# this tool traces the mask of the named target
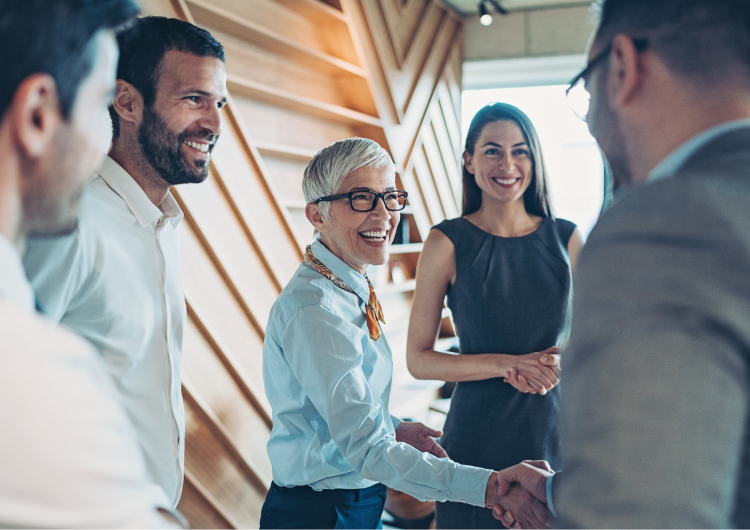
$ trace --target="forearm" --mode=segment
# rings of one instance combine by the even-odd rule
[[[362,477],[385,484],[389,487],[408,494],[422,501],[446,501],[463,502],[478,506],[485,506],[486,492],[491,470],[462,465],[447,459],[439,459],[431,455],[423,453],[406,444],[383,440],[382,442],[368,448],[360,472]]]
[[[437,351],[432,348],[419,351],[408,351],[407,356],[407,365],[410,372],[416,379],[423,379],[458,382],[483,380],[505,376],[510,369],[508,355],[500,354],[474,354],[470,355],[454,354]]]

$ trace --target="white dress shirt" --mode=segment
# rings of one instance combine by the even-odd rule
[[[70,332],[55,326],[35,313],[31,287],[25,279],[19,255],[8,240],[0,235],[0,426],[0,528],[77,527],[167,527],[166,521],[158,515],[157,508],[171,505],[162,490],[149,481],[134,430],[118,401],[117,393],[97,354],[92,347]]]
[[[310,245],[314,255],[355,292],[346,292],[303,262],[271,309],[263,350],[263,371],[266,393],[272,408],[273,429],[267,446],[275,483],[281,486],[310,485],[314,490],[366,488],[380,482],[422,500],[457,501],[483,506],[490,470],[463,465],[420,452],[407,444],[396,442],[394,429],[401,423],[388,412],[393,363],[385,332],[376,342],[370,338],[364,311],[370,293],[366,279],[332,253],[319,240]]]
[[[138,436],[152,480],[162,488],[174,507],[180,499],[183,480],[184,458],[184,412],[181,391],[181,366],[183,331],[186,318],[186,310],[180,277],[178,223],[184,216],[170,193],[158,209],[128,173],[109,156],[85,190],[81,202],[78,228],[72,235],[64,237],[29,239],[24,265],[44,312],[49,318],[70,328],[96,346],[113,378]]]

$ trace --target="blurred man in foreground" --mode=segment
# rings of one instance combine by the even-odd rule
[[[118,401],[117,393],[96,352],[76,335],[55,326],[34,313],[34,295],[22,269],[20,257],[27,235],[68,233],[76,227],[78,200],[85,182],[102,157],[108,124],[107,108],[114,94],[118,51],[113,29],[132,18],[138,11],[132,0],[4,0],[0,5],[0,44],[6,52],[0,59],[0,203],[0,467],[0,527],[155,527],[169,524],[161,515],[170,504],[160,489],[149,484],[142,455],[132,426]]]
[[[564,356],[567,381],[563,396],[563,472],[553,477],[551,500],[563,527],[740,528],[750,527],[750,455],[747,435],[750,388],[750,45],[750,3],[745,0],[605,0],[600,3],[601,19],[590,50],[588,66],[569,90],[570,97],[585,104],[579,110],[608,159],[620,191],[619,201],[602,216],[582,253],[577,274],[572,337]]]

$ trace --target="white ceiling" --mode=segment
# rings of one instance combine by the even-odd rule
[[[579,5],[591,4],[591,0],[499,0],[500,4],[508,10],[529,9],[560,6]],[[478,12],[478,6],[479,0],[441,0],[445,3],[451,6],[466,16],[476,15]]]

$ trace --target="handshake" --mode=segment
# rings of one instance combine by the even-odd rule
[[[533,461],[529,460],[500,471],[493,472],[489,478],[485,495],[485,505],[493,510],[493,516],[501,521],[508,528],[550,528],[554,519],[547,506],[546,484],[548,479],[554,472],[546,461]]]

